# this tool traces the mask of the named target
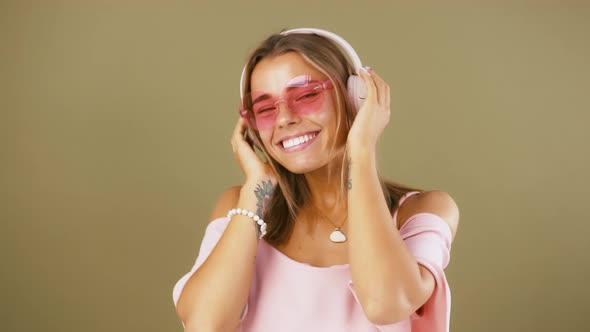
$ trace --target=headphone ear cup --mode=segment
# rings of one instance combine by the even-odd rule
[[[352,106],[353,112],[356,115],[362,106],[367,96],[367,92],[366,85],[364,81],[360,76],[356,75],[350,75],[347,81],[347,89],[349,101]]]

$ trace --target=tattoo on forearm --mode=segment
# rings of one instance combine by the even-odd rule
[[[352,162],[350,156],[348,159],[348,190],[351,190],[352,188],[351,168],[352,164]]]
[[[256,214],[262,218],[264,211],[266,211],[271,201],[272,194],[274,189],[272,183],[269,179],[268,181],[262,181],[262,183],[259,183],[255,189],[255,193],[257,201],[257,210]]]

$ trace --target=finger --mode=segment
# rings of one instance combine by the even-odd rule
[[[247,126],[246,121],[244,118],[240,117],[237,122],[233,132],[233,138],[239,139],[241,136],[243,139],[243,134]]]
[[[387,83],[371,68],[369,68],[369,72],[374,81],[377,88],[378,94],[378,99],[379,105],[382,107],[386,107],[387,91],[386,91],[388,87]]]
[[[371,77],[367,72],[365,68],[361,68],[359,71],[359,75],[364,81],[366,86],[367,92],[367,101],[374,100],[372,101],[377,101],[378,96],[377,93],[377,89],[375,83]]]
[[[243,137],[244,141],[251,147],[253,148],[255,144],[250,134],[250,132],[248,132],[248,127],[246,127],[244,131],[246,135],[244,136]]]
[[[390,90],[390,86],[388,85],[386,85],[386,89],[385,96],[386,94],[385,106],[387,110],[390,110],[390,99],[391,95]]]
[[[240,117],[237,122],[233,130],[231,139],[230,141],[233,147],[234,153],[237,146],[237,145],[243,138],[243,132],[245,127],[244,120],[246,120],[241,117]]]

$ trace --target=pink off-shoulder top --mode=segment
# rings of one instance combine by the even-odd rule
[[[450,289],[443,270],[449,264],[451,244],[451,231],[447,223],[437,215],[429,213],[419,213],[409,217],[400,230],[403,240],[418,262],[432,273],[436,282],[434,292],[422,308],[420,315],[416,312],[405,320],[393,324],[377,325],[368,320],[357,297],[352,281],[350,269],[348,264],[325,267],[316,267],[293,260],[276,249],[262,239],[259,243],[254,274],[246,307],[242,315],[240,324],[237,331],[242,332],[299,332],[303,331],[310,332],[352,331],[357,332],[449,332],[451,300]],[[212,251],[230,221],[224,217],[213,220],[207,227],[196,261],[191,270],[177,281],[173,290],[173,301],[176,306],[184,286],[190,277],[202,264]],[[400,200],[400,206],[406,198],[420,192],[414,191],[406,194]],[[393,222],[397,221],[397,208],[393,216]]]

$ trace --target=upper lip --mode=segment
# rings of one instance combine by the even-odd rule
[[[306,135],[316,133],[320,131],[318,130],[312,130],[314,131],[309,131],[292,135],[281,137],[276,143],[276,144],[280,144],[284,141],[294,138],[299,137]]]

